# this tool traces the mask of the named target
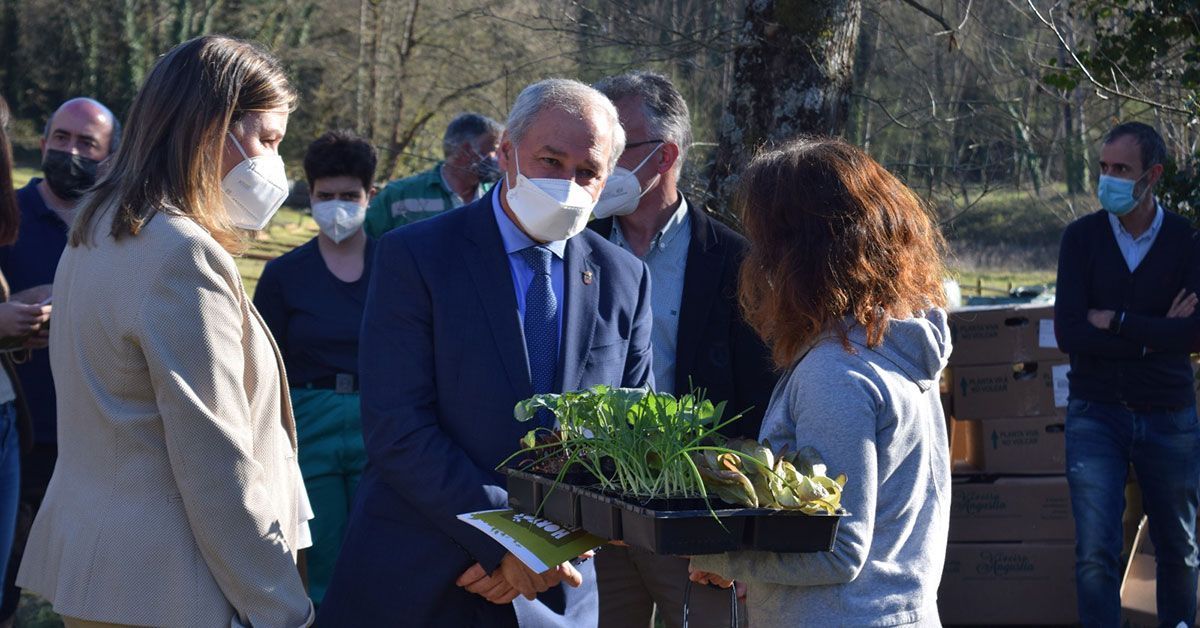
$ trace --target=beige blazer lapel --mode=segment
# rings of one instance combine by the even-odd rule
[[[251,301],[247,299],[246,302],[260,329],[266,336],[272,349],[278,368],[280,380],[280,391],[282,424],[288,434],[294,454],[298,452],[298,444],[295,421],[291,404],[286,372],[281,353],[267,325]]]

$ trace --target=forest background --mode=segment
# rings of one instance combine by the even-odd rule
[[[1155,125],[1166,137],[1173,156],[1163,195],[1169,206],[1192,216],[1196,204],[1197,89],[1200,84],[1200,7],[1186,0],[376,0],[0,0],[0,90],[19,118],[13,130],[21,180],[38,171],[38,139],[48,116],[65,98],[94,96],[122,116],[156,57],[175,44],[202,33],[225,33],[259,41],[283,59],[302,96],[281,151],[296,179],[305,145],[326,129],[350,128],[369,138],[380,151],[380,182],[424,170],[439,159],[444,124],[459,111],[476,110],[502,121],[519,89],[540,77],[567,76],[590,82],[609,74],[646,67],[671,76],[691,105],[696,142],[684,172],[685,191],[731,221],[726,200],[738,171],[759,146],[803,132],[837,134],[866,149],[927,200],[951,245],[951,266],[969,290],[1008,290],[1007,284],[1052,282],[1062,227],[1095,208],[1097,143],[1116,121],[1137,119]],[[242,268],[251,282],[264,260],[310,237],[315,229],[300,211],[283,213]]]

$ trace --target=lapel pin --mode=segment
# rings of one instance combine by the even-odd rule
[[[584,285],[591,285],[593,281],[593,273],[589,270],[587,270],[582,272],[582,281]]]

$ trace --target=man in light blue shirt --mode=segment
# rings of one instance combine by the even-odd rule
[[[1156,203],[1156,211],[1155,216],[1149,228],[1136,237],[1126,230],[1119,217],[1111,213],[1107,215],[1113,230],[1114,236],[1131,273],[1136,269],[1152,246],[1163,222],[1163,209]]]
[[[741,317],[737,301],[737,274],[747,243],[738,233],[708,216],[702,207],[689,204],[677,187],[691,136],[688,106],[668,78],[649,72],[634,72],[601,80],[596,87],[614,102],[627,136],[626,148],[596,207],[592,229],[644,261],[651,273],[653,318],[652,341],[654,379],[658,390],[682,395],[701,388],[714,403],[727,402],[727,418],[739,412],[744,416],[723,430],[727,436],[756,437],[776,377],[765,347]],[[600,628],[649,625],[655,613],[671,628],[683,625],[683,593],[687,580],[687,559],[659,556],[631,547],[612,547],[597,554],[597,575],[600,591]],[[720,626],[729,618],[729,592],[698,586],[690,594],[689,626]]]
[[[677,345],[680,314],[688,252],[691,239],[691,222],[686,201],[680,194],[678,205],[665,224],[651,239],[648,249],[639,252],[623,235],[620,221],[614,221],[610,241],[624,249],[636,254],[645,262],[650,270],[652,281],[651,299],[654,323],[652,332],[653,366],[656,386],[662,391],[673,391],[677,388],[675,379]]]

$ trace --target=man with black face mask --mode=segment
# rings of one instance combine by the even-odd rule
[[[120,135],[119,121],[106,106],[90,98],[74,98],[63,103],[48,120],[41,143],[43,175],[16,192],[21,215],[18,239],[14,244],[0,248],[0,269],[9,281],[13,300],[33,304],[51,302],[50,289],[79,198],[96,182],[98,166],[116,150]],[[22,456],[20,517],[33,517],[45,492],[57,457],[55,393],[46,346],[48,330],[43,329],[32,350],[17,367],[34,426],[34,445],[32,451]],[[15,613],[19,592],[9,583],[5,583],[4,607],[0,609],[0,625]],[[13,554],[19,555],[24,544],[24,538],[18,538]]]
[[[444,159],[429,170],[391,182],[374,197],[367,210],[364,227],[371,237],[378,238],[394,228],[424,219],[477,200],[499,179],[500,171],[497,161],[496,152],[503,127],[493,119],[478,113],[460,113],[448,124],[442,141]]]

